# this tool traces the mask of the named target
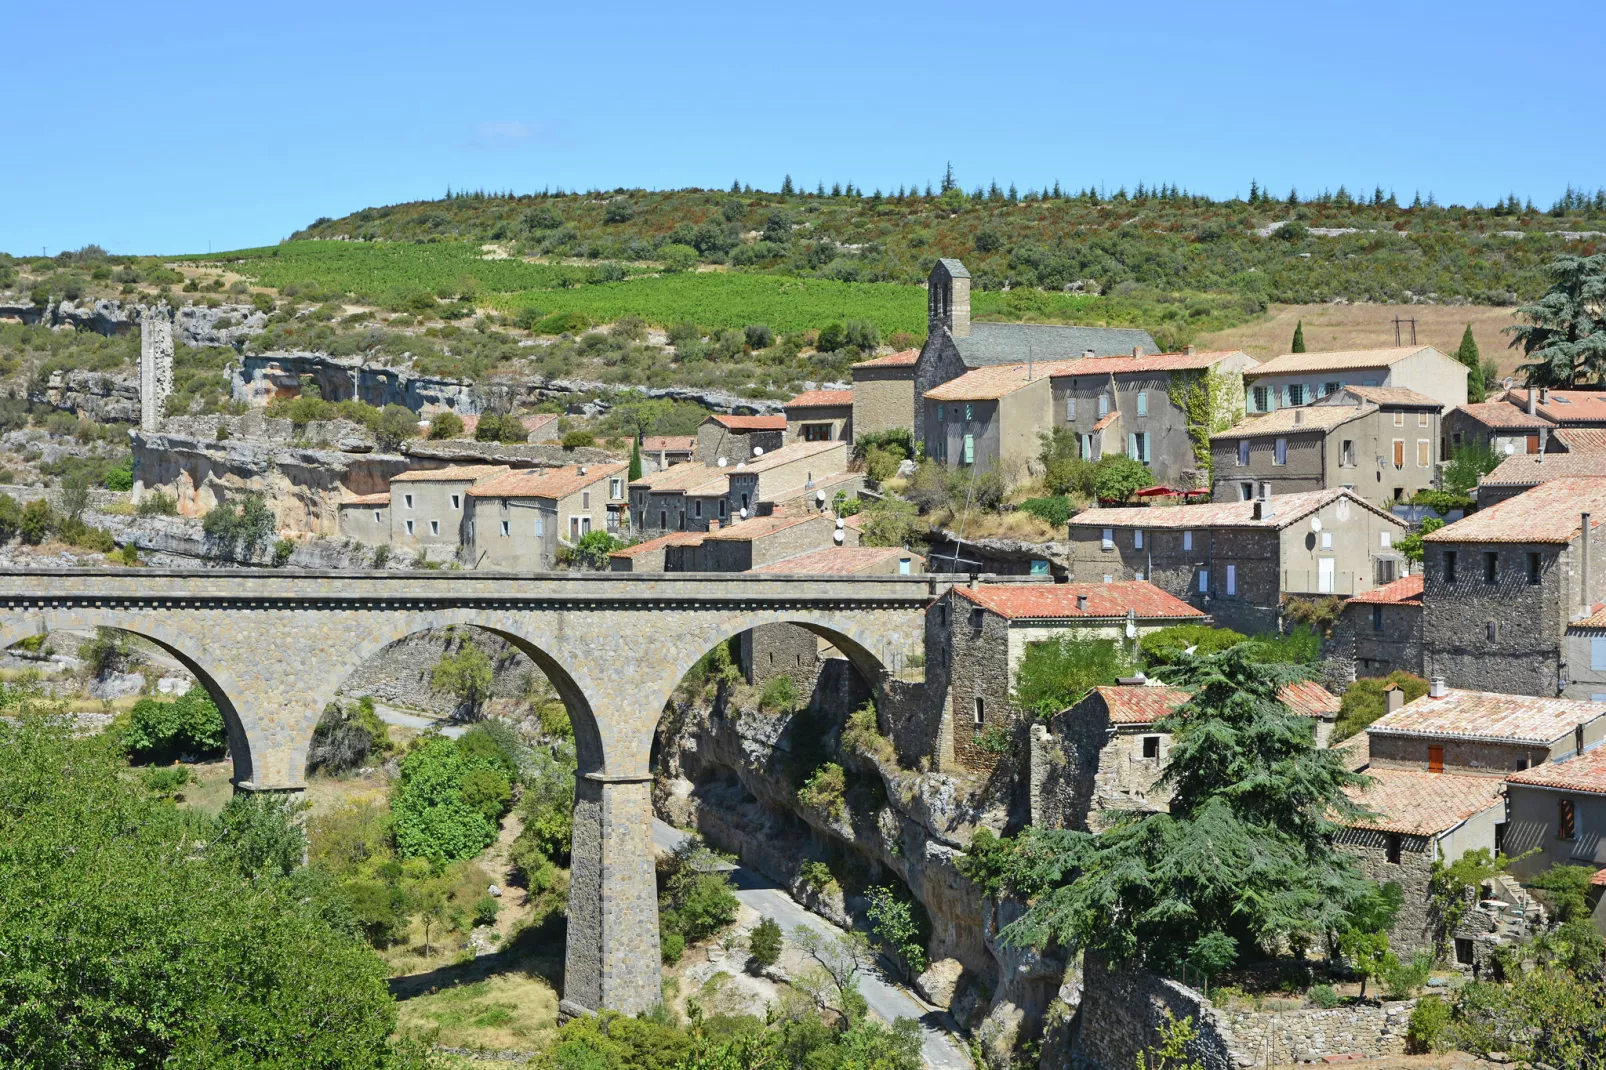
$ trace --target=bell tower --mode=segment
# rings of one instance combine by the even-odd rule
[[[928,332],[935,335],[939,327],[945,328],[954,337],[968,337],[970,333],[970,296],[971,276],[960,260],[944,258],[938,260],[928,279]]]

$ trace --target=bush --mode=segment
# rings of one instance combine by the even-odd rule
[[[108,470],[104,479],[104,486],[110,490],[120,492],[127,492],[132,490],[133,482],[132,456],[128,456],[116,466]]]
[[[137,516],[175,516],[178,511],[176,497],[159,490],[145,493],[136,508]]]
[[[1427,693],[1430,684],[1425,679],[1406,672],[1397,670],[1384,678],[1361,678],[1352,683],[1342,696],[1340,712],[1336,721],[1332,742],[1337,743],[1362,731],[1385,713],[1387,706],[1386,689],[1391,686],[1399,687],[1406,702],[1414,701]]]
[[[759,708],[766,711],[784,713],[794,712],[798,705],[798,697],[795,683],[789,675],[779,675],[766,680],[760,693]]]
[[[680,273],[694,269],[698,263],[698,255],[697,250],[687,245],[669,242],[660,248],[657,255],[666,273]]]
[[[275,542],[272,553],[272,566],[278,568],[287,565],[294,551],[296,544],[291,538],[281,538]]]
[[[1410,1017],[1407,1034],[1408,1050],[1413,1053],[1429,1053],[1436,1050],[1451,1020],[1451,1006],[1437,996],[1428,996],[1419,1000]]]
[[[869,889],[867,915],[873,932],[884,950],[888,951],[902,966],[906,979],[911,981],[926,970],[927,958],[922,933],[924,919],[922,910],[906,896],[897,895],[890,887],[878,886]]]
[[[807,860],[800,864],[799,871],[799,877],[807,886],[817,893],[821,893],[838,882],[825,862],[816,860]]]
[[[428,436],[429,440],[447,440],[459,438],[463,435],[465,427],[463,420],[455,412],[447,411],[442,411],[431,417],[429,425]]]
[[[774,965],[778,960],[784,945],[783,935],[780,925],[772,918],[766,916],[754,927],[749,936],[748,946],[751,962],[760,970]]]
[[[1033,498],[1022,501],[1019,506],[1021,510],[1039,518],[1052,527],[1057,529],[1066,527],[1071,513],[1071,502],[1061,494],[1051,497]]]
[[[889,497],[880,501],[872,501],[861,510],[865,519],[861,531],[863,545],[885,547],[908,546],[921,531],[918,512],[914,504],[897,498]]]
[[[743,329],[747,346],[754,350],[767,349],[773,345],[775,337],[772,329],[765,325],[749,325]]]
[[[484,701],[490,697],[494,676],[494,669],[489,658],[472,639],[464,639],[453,654],[444,654],[431,673],[431,685],[435,690],[448,693],[456,699],[459,708],[468,711],[471,715],[477,713]]]
[[[18,532],[23,542],[29,545],[37,545],[45,541],[58,524],[59,519],[47,501],[39,499],[27,504],[21,511],[18,523]]]
[[[677,932],[665,931],[660,917],[660,938],[661,958],[664,964],[673,966],[678,963],[684,952],[685,940],[683,936]]]
[[[1013,698],[1015,703],[1045,719],[1076,703],[1093,687],[1112,684],[1132,669],[1131,659],[1114,639],[1090,637],[1073,633],[1029,644],[1018,668]]]
[[[183,757],[200,758],[221,755],[225,750],[227,739],[226,727],[219,709],[205,690],[197,684],[177,700],[167,701],[151,698],[141,699],[131,708],[128,725],[122,735],[121,744],[134,760],[168,763]]]
[[[710,866],[717,859],[694,839],[688,839],[674,853],[665,865],[659,902],[660,928],[663,938],[673,935],[680,938],[681,944],[675,951],[676,959],[686,943],[695,943],[712,936],[736,920],[739,906],[727,872]],[[666,946],[664,952],[665,961],[670,961],[670,949]]]
[[[865,458],[866,475],[878,483],[894,477],[903,458],[891,450],[872,446],[866,451]]]
[[[484,413],[478,419],[475,430],[475,440],[483,442],[499,442],[507,444],[516,444],[525,442],[528,437],[528,431],[516,416],[493,413]]]
[[[1342,1000],[1332,985],[1322,984],[1311,987],[1307,994],[1310,1001],[1318,1007],[1324,1009],[1334,1009]]]
[[[574,558],[576,562],[586,568],[594,570],[604,570],[608,568],[610,555],[624,546],[623,542],[605,530],[592,530],[581,537],[574,547]]]
[[[372,429],[378,448],[386,452],[395,452],[403,441],[417,437],[419,429],[417,415],[402,405],[392,404],[384,407]]]
[[[843,768],[835,763],[826,763],[815,770],[798,792],[798,799],[802,804],[825,814],[835,820],[840,820],[845,812],[846,777]]]
[[[473,925],[478,926],[490,926],[496,923],[499,910],[499,900],[487,894],[476,901],[473,914]]]
[[[1095,464],[1094,491],[1100,501],[1125,502],[1138,490],[1154,484],[1153,474],[1147,465],[1123,455],[1116,454],[1103,457]]]
[[[208,553],[215,558],[251,559],[275,529],[276,519],[259,494],[245,494],[237,505],[227,502],[219,503],[204,517],[203,526]]]
[[[587,431],[572,431],[562,435],[561,444],[564,449],[573,449],[595,447],[595,435]]]
[[[854,456],[859,459],[866,459],[871,448],[878,448],[896,454],[898,461],[914,458],[916,451],[912,432],[906,428],[893,428],[882,431],[865,433],[857,436],[854,445]]]
[[[78,656],[92,676],[99,678],[115,673],[127,671],[131,666],[143,659],[131,650],[129,634],[111,628],[97,627],[94,637],[81,643],[78,648]]]
[[[391,802],[397,848],[404,858],[424,857],[436,862],[447,862],[474,856],[495,840],[498,823],[483,810],[484,798],[476,798],[476,805],[465,798],[464,781],[475,770],[488,768],[505,778],[498,763],[482,756],[469,756],[456,742],[441,736],[426,736],[402,759],[400,781]]]
[[[1139,641],[1139,647],[1148,668],[1176,665],[1181,662],[1184,651],[1193,648],[1196,656],[1205,656],[1216,653],[1246,640],[1246,636],[1230,629],[1193,624],[1158,629],[1143,636]]]

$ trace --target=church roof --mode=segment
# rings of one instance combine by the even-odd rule
[[[1154,355],[1159,349],[1149,332],[1136,328],[1110,328],[1054,325],[972,322],[970,336],[952,339],[964,362],[971,368],[1006,364],[1070,360],[1083,357],[1090,349],[1096,357],[1131,356],[1135,347]]]

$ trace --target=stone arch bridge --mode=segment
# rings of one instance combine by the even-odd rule
[[[658,923],[651,837],[650,747],[662,708],[685,673],[715,644],[757,625],[791,622],[831,641],[874,686],[924,648],[924,611],[941,582],[929,577],[594,573],[490,576],[443,572],[285,573],[250,570],[0,570],[0,649],[43,631],[113,627],[147,637],[187,666],[215,697],[228,725],[238,790],[299,792],[314,726],[348,675],[367,658],[408,634],[455,624],[494,632],[531,657],[547,675],[571,713],[579,756],[564,993],[567,1009],[643,1012],[660,1002]]]

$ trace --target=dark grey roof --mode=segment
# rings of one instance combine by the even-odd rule
[[[970,336],[953,339],[965,364],[974,367],[1026,362],[1030,358],[1037,361],[1076,359],[1090,349],[1098,356],[1130,356],[1134,346],[1141,347],[1146,355],[1158,353],[1159,349],[1150,334],[1143,329],[973,322]]]
[[[951,258],[941,258],[939,261],[947,270],[950,276],[954,278],[970,278],[971,276],[969,272],[960,260]]]

